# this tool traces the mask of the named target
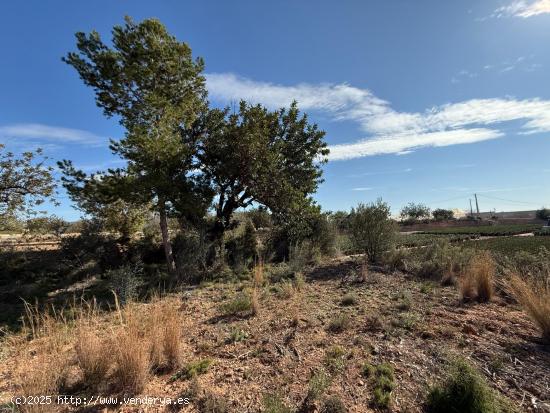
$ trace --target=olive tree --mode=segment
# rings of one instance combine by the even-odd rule
[[[205,120],[205,132],[199,157],[201,170],[216,192],[216,197],[213,208],[215,212],[214,238],[222,242],[224,232],[230,227],[233,214],[237,209],[256,204],[266,207],[276,214],[294,210],[299,205],[304,204],[322,181],[321,177],[322,173],[321,165],[325,162],[328,151],[324,138],[325,132],[319,129],[317,125],[309,123],[307,116],[300,113],[295,102],[289,108],[271,111],[260,105],[252,106],[242,100],[237,113],[230,113],[228,109],[210,111]]]

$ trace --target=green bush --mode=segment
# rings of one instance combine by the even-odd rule
[[[170,379],[171,382],[182,379],[188,380],[193,378],[199,375],[205,374],[208,370],[212,363],[211,359],[206,358],[206,359],[199,360],[189,363],[181,369],[176,372]]]
[[[336,396],[331,396],[324,401],[320,411],[322,412],[320,413],[347,413],[348,410],[346,408],[344,404],[341,399]]]
[[[494,413],[507,412],[512,411],[488,385],[478,372],[463,359],[457,359],[452,362],[446,379],[437,385],[432,387],[429,392],[427,402],[427,410],[431,413]]]
[[[308,392],[306,400],[311,401],[317,400],[326,390],[330,386],[331,382],[331,378],[324,370],[319,370],[313,375],[309,381],[308,386]]]
[[[279,395],[275,394],[269,394],[264,396],[263,403],[263,408],[262,413],[293,413],[294,409],[287,406]]]
[[[120,303],[124,305],[138,297],[139,289],[144,283],[143,278],[143,266],[139,263],[131,264],[125,265],[119,268],[107,271],[105,277],[109,282],[112,289],[116,294]]]
[[[391,212],[388,204],[379,199],[375,202],[367,205],[363,204],[359,204],[357,208],[352,209],[350,216],[351,235],[356,248],[366,254],[370,262],[375,263],[381,259],[383,252],[391,248],[393,244],[397,227],[395,223],[391,218]]]
[[[328,329],[330,332],[337,333],[343,332],[344,330],[348,329],[351,323],[350,317],[346,314],[344,312],[333,317],[330,321],[328,325]]]
[[[377,366],[371,364],[367,362],[362,367],[362,375],[372,381],[374,385],[372,404],[379,408],[388,408],[391,403],[391,394],[395,386],[394,381],[394,368],[388,363],[382,363]]]
[[[222,313],[226,315],[233,315],[250,311],[252,307],[252,302],[250,294],[246,293],[247,292],[242,292],[237,295],[234,299],[221,305],[220,309],[221,309]]]
[[[333,346],[328,348],[325,353],[324,364],[327,369],[331,374],[335,374],[340,372],[344,369],[346,361],[346,352],[342,347],[338,346]]]

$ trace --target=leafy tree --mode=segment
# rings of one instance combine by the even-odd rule
[[[61,218],[55,216],[43,217],[37,217],[27,220],[26,224],[26,228],[30,233],[43,235],[50,234],[59,237],[66,232],[69,227],[69,223]]]
[[[269,228],[273,225],[271,215],[267,208],[260,205],[258,208],[251,209],[245,212],[248,217],[249,217],[253,224],[256,229],[265,228]]]
[[[451,210],[438,208],[438,209],[433,210],[432,215],[435,220],[438,221],[452,220],[454,217],[454,212]]]
[[[388,204],[379,199],[375,202],[366,205],[361,203],[350,212],[350,223],[352,239],[358,248],[366,253],[368,260],[373,263],[377,262],[380,258],[383,252],[389,249],[393,243],[396,230],[396,224],[391,218],[390,208]]]
[[[169,214],[175,214],[193,221],[204,215],[206,208],[210,204],[208,186],[194,175],[198,135],[193,128],[197,115],[206,105],[206,92],[202,72],[204,65],[202,59],[193,59],[190,47],[169,34],[164,26],[156,19],[148,19],[137,24],[127,17],[124,26],[114,26],[112,33],[112,47],[105,44],[95,30],[87,35],[81,32],[76,34],[78,52],[70,52],[63,60],[77,70],[84,83],[94,89],[97,103],[107,117],[117,116],[126,131],[125,137],[119,141],[111,141],[111,150],[129,162],[125,170],[109,171],[109,177],[103,176],[102,180],[107,180],[112,188],[101,187],[101,197],[115,199],[120,198],[128,202],[139,204],[151,203],[153,208],[160,215],[160,225],[168,269],[172,274],[176,269],[168,229],[167,218]],[[75,185],[80,178],[81,188],[91,181],[77,174],[67,176]],[[95,189],[100,185],[92,184]]]
[[[430,208],[425,205],[420,203],[416,204],[412,202],[402,208],[400,212],[401,219],[412,221],[416,221],[422,219],[426,219],[430,217]]]
[[[35,152],[30,151],[22,153],[21,156],[16,156],[14,153],[5,151],[5,146],[0,143],[0,221],[6,223],[19,214],[25,214],[34,212],[34,208],[47,200],[53,201],[53,197],[55,189],[55,182],[52,173],[54,169],[46,164],[47,158],[43,156],[42,150],[38,148]]]
[[[205,178],[211,182],[216,192],[217,197],[214,207],[216,218],[213,232],[214,236],[221,244],[224,232],[232,225],[231,218],[236,209],[249,207],[253,202],[266,207],[275,213],[286,211],[295,211],[297,205],[304,203],[310,193],[315,192],[321,180],[321,165],[325,160],[328,150],[323,139],[325,132],[318,129],[317,125],[309,123],[306,115],[301,115],[295,102],[289,108],[271,112],[260,105],[252,106],[243,101],[239,104],[239,112],[230,114],[228,109],[210,111],[203,121],[205,132],[202,150],[199,157]]]
[[[546,208],[542,208],[536,211],[536,217],[539,219],[546,220],[550,219],[550,209]]]

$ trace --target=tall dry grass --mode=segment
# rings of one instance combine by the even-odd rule
[[[18,396],[36,396],[47,395],[54,396],[58,394],[65,383],[70,362],[66,349],[72,339],[70,327],[61,311],[56,310],[53,306],[41,311],[37,305],[31,305],[25,302],[25,314],[23,318],[23,329],[22,336],[31,341],[23,340],[12,340],[18,346],[12,349],[12,356],[16,361],[14,376],[15,391]],[[22,413],[38,413],[51,411],[51,406],[43,404],[25,404],[18,407]]]
[[[110,354],[110,346],[108,340],[99,336],[98,331],[91,331],[82,326],[78,328],[75,337],[75,342],[74,347],[76,355],[77,363],[82,371],[85,382],[90,385],[95,385],[101,382],[106,376],[111,365],[111,359],[106,355]]]
[[[509,285],[512,294],[539,328],[545,341],[550,343],[550,287],[546,284],[532,280],[526,281],[515,274],[510,277]]]
[[[466,301],[475,299],[479,302],[488,302],[493,298],[494,294],[495,262],[489,252],[481,252],[474,256],[471,260],[467,268],[467,272],[464,276],[460,284],[460,289],[462,297]]]
[[[151,302],[150,317],[147,323],[147,333],[151,341],[151,364],[154,369],[165,370],[172,370],[180,366],[181,362],[181,340],[182,319],[178,309],[177,301],[166,298],[162,299],[157,297]]]
[[[73,373],[81,370],[82,384],[86,386],[110,385],[129,394],[139,394],[145,387],[152,369],[175,369],[181,365],[181,337],[182,319],[177,298],[155,298],[148,304],[129,303],[121,308],[115,295],[115,311],[107,313],[99,311],[95,302],[74,303],[67,313],[72,315],[70,320],[65,319],[62,312],[52,307],[44,311],[26,303],[26,316],[24,322],[24,331],[19,340],[11,340],[15,343],[10,354],[18,360],[15,373],[14,390],[21,395],[57,395],[64,385],[69,370]],[[45,409],[39,406],[23,406],[23,412],[37,412],[48,411],[47,405]],[[80,375],[70,374],[71,379]]]

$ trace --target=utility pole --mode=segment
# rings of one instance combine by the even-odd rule
[[[477,194],[474,194],[475,198],[476,207],[478,218],[480,213],[479,211],[479,207],[478,203]]]
[[[470,197],[469,201],[470,205],[470,216],[473,216],[473,214],[472,201]]]

